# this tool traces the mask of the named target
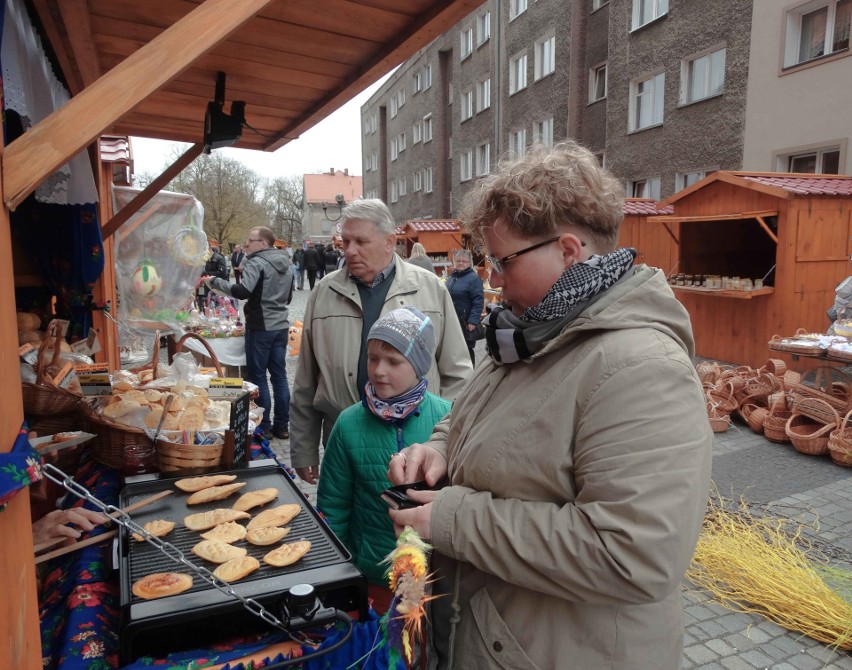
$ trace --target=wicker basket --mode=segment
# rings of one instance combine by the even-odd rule
[[[837,428],[831,432],[828,442],[827,448],[832,459],[836,464],[846,467],[852,467],[852,429],[848,425],[852,411],[851,409],[845,416]]]
[[[794,412],[788,420],[785,427],[786,434],[796,450],[803,454],[817,456],[826,454],[828,450],[828,442],[831,432],[839,423],[839,416],[833,424],[826,424],[815,421],[807,416]]]
[[[751,415],[758,409],[764,409],[768,408],[768,396],[765,394],[755,394],[744,397],[741,401],[737,412],[742,419],[751,426],[750,419]],[[760,432],[760,430],[752,426],[753,431]]]
[[[761,369],[761,371],[774,375],[776,377],[783,377],[787,370],[787,365],[782,359],[769,358]]]
[[[39,348],[37,361],[35,366],[36,382],[21,382],[22,389],[24,412],[29,415],[40,417],[75,413],[82,398],[80,394],[56,386],[46,372],[47,368],[56,364],[59,358],[61,342],[60,336],[61,330],[56,323],[45,336]],[[51,338],[54,344],[50,361],[47,361],[48,353],[47,348]]]
[[[220,467],[222,463],[223,444],[211,445],[177,444],[159,438],[156,443],[160,472],[173,472],[187,469]]]
[[[730,382],[723,383],[721,380],[716,386],[709,389],[706,392],[707,399],[720,414],[728,414],[737,409],[738,403],[734,396],[734,385]]]
[[[721,375],[722,371],[719,365],[714,362],[705,361],[700,363],[696,367],[696,371],[701,382],[715,384]]]
[[[770,441],[778,443],[786,443],[790,441],[786,433],[785,427],[788,420],[792,415],[792,412],[787,409],[787,401],[786,396],[782,396],[771,403],[769,408],[768,413],[763,422],[763,434]]]
[[[184,342],[188,339],[194,339],[200,342],[208,352],[208,356],[213,362],[219,377],[223,377],[223,369],[215,353],[209,343],[201,336],[195,333],[187,332],[176,342],[175,349],[176,354],[182,352]]]
[[[783,338],[778,335],[774,335],[767,344],[770,350],[809,356],[819,356],[825,354],[825,350],[822,349],[817,341],[797,340],[795,337],[791,338]],[[798,344],[793,344],[793,342],[798,342]]]
[[[784,374],[782,378],[783,386],[786,389],[790,389],[791,385],[796,384],[801,382],[802,377],[801,373],[791,370],[787,370]]]
[[[763,433],[765,420],[769,412],[767,408],[754,406],[756,407],[748,416],[747,422],[749,426],[754,432],[759,434]]]
[[[791,394],[793,411],[799,413],[826,424],[833,423],[839,423],[839,415],[845,414],[852,406],[849,399],[852,394],[852,387],[850,377],[836,368],[821,366],[805,372],[800,382],[788,384]],[[827,381],[821,384],[817,381],[820,375]]]
[[[132,468],[134,471],[155,469],[156,452],[150,439],[143,430],[115,422],[99,413],[94,405],[88,402],[81,405],[84,422],[87,431],[97,435],[91,441],[92,456],[97,461],[107,466],[125,471]],[[141,459],[141,467],[138,467]]]
[[[707,402],[707,406],[708,418],[711,429],[714,433],[726,432],[732,423],[729,415],[724,413],[720,413],[717,409],[711,402]]]

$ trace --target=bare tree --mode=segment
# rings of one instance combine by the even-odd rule
[[[302,215],[304,199],[303,177],[290,175],[292,176],[278,177],[268,182],[265,189],[265,200],[269,225],[279,239],[284,239],[291,247],[294,240],[301,240]]]
[[[194,161],[169,184],[168,190],[191,194],[201,202],[204,208],[204,228],[225,250],[229,243],[243,241],[252,227],[267,224],[264,199],[263,178],[239,161],[217,152],[207,155],[202,155]]]

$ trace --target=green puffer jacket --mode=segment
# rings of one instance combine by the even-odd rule
[[[384,575],[387,567],[381,563],[395,546],[395,535],[386,504],[380,498],[380,493],[391,485],[387,478],[388,463],[391,456],[410,444],[428,441],[434,426],[450,411],[451,403],[431,393],[427,392],[417,414],[410,415],[401,428],[395,423],[382,421],[360,403],[350,406],[341,413],[331,433],[322,463],[318,489],[318,507],[326,516],[333,531],[353,555],[355,563],[371,583],[387,586]]]

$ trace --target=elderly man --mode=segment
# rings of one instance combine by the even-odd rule
[[[301,352],[295,379],[291,407],[291,463],[303,480],[314,484],[318,474],[320,438],[328,436],[341,411],[362,399],[367,378],[366,338],[371,327],[381,315],[403,305],[412,305],[431,318],[435,331],[436,343],[434,360],[426,376],[431,392],[453,401],[472,369],[464,338],[449,294],[437,276],[402,261],[395,254],[395,223],[386,205],[380,200],[369,199],[352,202],[341,211],[341,226],[346,268],[323,279],[311,294],[305,311]]]

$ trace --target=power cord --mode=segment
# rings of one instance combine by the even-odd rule
[[[266,666],[264,666],[265,670],[273,670],[277,668],[282,668],[304,663],[332,652],[343,646],[352,636],[354,625],[351,618],[343,611],[335,609],[335,619],[343,623],[347,624],[348,628],[343,637],[334,643],[325,648],[320,649],[315,652],[298,657],[288,659]]]

